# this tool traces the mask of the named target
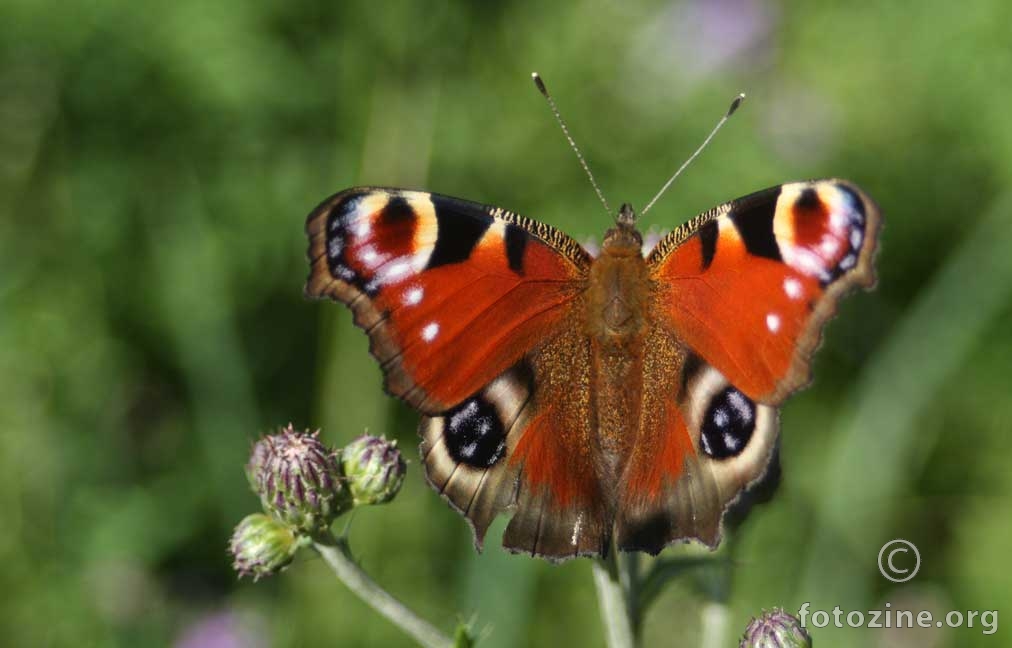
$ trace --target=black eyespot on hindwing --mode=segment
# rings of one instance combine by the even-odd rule
[[[446,448],[454,461],[478,468],[488,468],[495,464],[504,454],[506,443],[506,432],[495,406],[480,394],[470,398],[443,415],[445,423],[444,432]]]
[[[700,442],[703,452],[709,456],[718,459],[723,459],[736,456],[742,452],[747,445],[755,428],[756,420],[756,404],[734,387],[728,386],[714,395],[709,404],[702,420]]]

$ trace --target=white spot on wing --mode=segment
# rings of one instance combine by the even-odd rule
[[[780,329],[781,323],[781,319],[777,314],[773,313],[769,313],[766,317],[766,323],[767,327],[772,333],[776,333]]]
[[[389,261],[390,257],[387,255],[379,253],[373,246],[370,245],[363,247],[359,254],[360,258],[367,268],[374,271],[382,266]]]
[[[728,393],[728,401],[733,409],[734,408],[741,419],[750,423],[754,415],[752,407],[741,392],[735,390]]]
[[[403,300],[404,305],[416,305],[422,300],[423,294],[423,290],[418,287],[414,287],[405,292]]]
[[[825,263],[823,258],[813,250],[807,248],[802,246],[790,245],[781,246],[781,253],[785,262],[792,268],[807,276],[816,277],[823,281],[828,281],[832,278],[825,267]]]
[[[431,342],[437,335],[439,331],[439,325],[435,322],[431,322],[424,327],[422,331],[422,335],[423,339],[427,342]]]
[[[382,279],[383,283],[400,278],[412,271],[410,263],[402,261],[399,261],[388,266],[382,274]]]
[[[847,213],[838,209],[834,209],[830,216],[830,223],[831,227],[837,230],[841,230],[845,228],[849,225],[849,219]]]
[[[863,239],[863,235],[860,229],[855,229],[851,230],[850,237],[850,243],[852,248],[856,249],[860,248]]]
[[[467,419],[472,417],[477,413],[478,405],[476,401],[472,399],[460,410],[451,417],[450,421],[451,428],[456,427],[458,428],[462,426]],[[430,326],[437,326],[434,324],[430,324]]]
[[[783,287],[786,295],[790,298],[794,300],[800,299],[803,293],[803,289],[801,283],[796,278],[789,277],[784,280]]]
[[[832,256],[838,251],[839,247],[839,243],[837,240],[829,238],[824,238],[820,246],[821,251],[827,256]]]
[[[378,281],[382,285],[396,284],[408,277],[419,274],[425,269],[431,250],[426,249],[419,253],[412,255],[401,256],[390,259],[384,256],[375,268]]]

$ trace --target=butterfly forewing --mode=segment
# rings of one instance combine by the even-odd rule
[[[659,304],[677,335],[752,399],[775,405],[808,381],[810,357],[819,342],[823,324],[833,314],[840,295],[858,285],[868,287],[874,283],[873,261],[879,223],[878,207],[853,184],[838,179],[787,184],[756,193],[713,209],[663,239],[647,259],[659,290]]]
[[[347,304],[354,312],[356,323],[370,335],[372,351],[384,370],[387,389],[424,413],[438,414],[465,400],[503,373],[558,327],[582,288],[587,258],[579,245],[558,231],[495,208],[428,193],[360,187],[336,194],[318,207],[307,220],[312,268],[305,292],[312,297],[328,297]]]

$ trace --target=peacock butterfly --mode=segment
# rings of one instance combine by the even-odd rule
[[[509,211],[432,193],[370,187],[348,189],[326,199],[307,218],[310,271],[305,294],[345,303],[370,339],[370,349],[385,374],[385,389],[420,412],[421,451],[429,484],[470,522],[479,551],[491,521],[502,511],[514,511],[502,539],[506,549],[554,559],[605,554],[611,546],[655,554],[674,541],[696,539],[714,548],[719,542],[723,511],[765,472],[777,441],[779,403],[808,382],[810,358],[840,297],[851,288],[874,284],[873,260],[880,220],[878,208],[858,187],[841,179],[783,184],[713,208],[671,231],[646,253],[630,205],[623,205],[596,256],[560,230]]]

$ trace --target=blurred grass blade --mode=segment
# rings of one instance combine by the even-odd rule
[[[251,374],[242,348],[229,283],[225,246],[212,226],[195,177],[177,187],[173,218],[159,218],[152,213],[149,228],[151,259],[157,286],[155,292],[168,339],[177,358],[192,402],[194,428],[202,448],[206,484],[229,517],[238,517],[248,499],[247,494],[233,487],[233,482],[241,477],[241,465],[252,439],[264,428],[254,397]]]
[[[541,566],[527,557],[511,554],[502,547],[499,540],[508,521],[501,515],[489,529],[484,551],[480,554],[467,548],[468,555],[464,561],[459,606],[464,613],[475,613],[477,628],[486,628],[479,645],[483,648],[506,648],[523,644],[530,640],[532,619],[538,595],[537,584]]]

